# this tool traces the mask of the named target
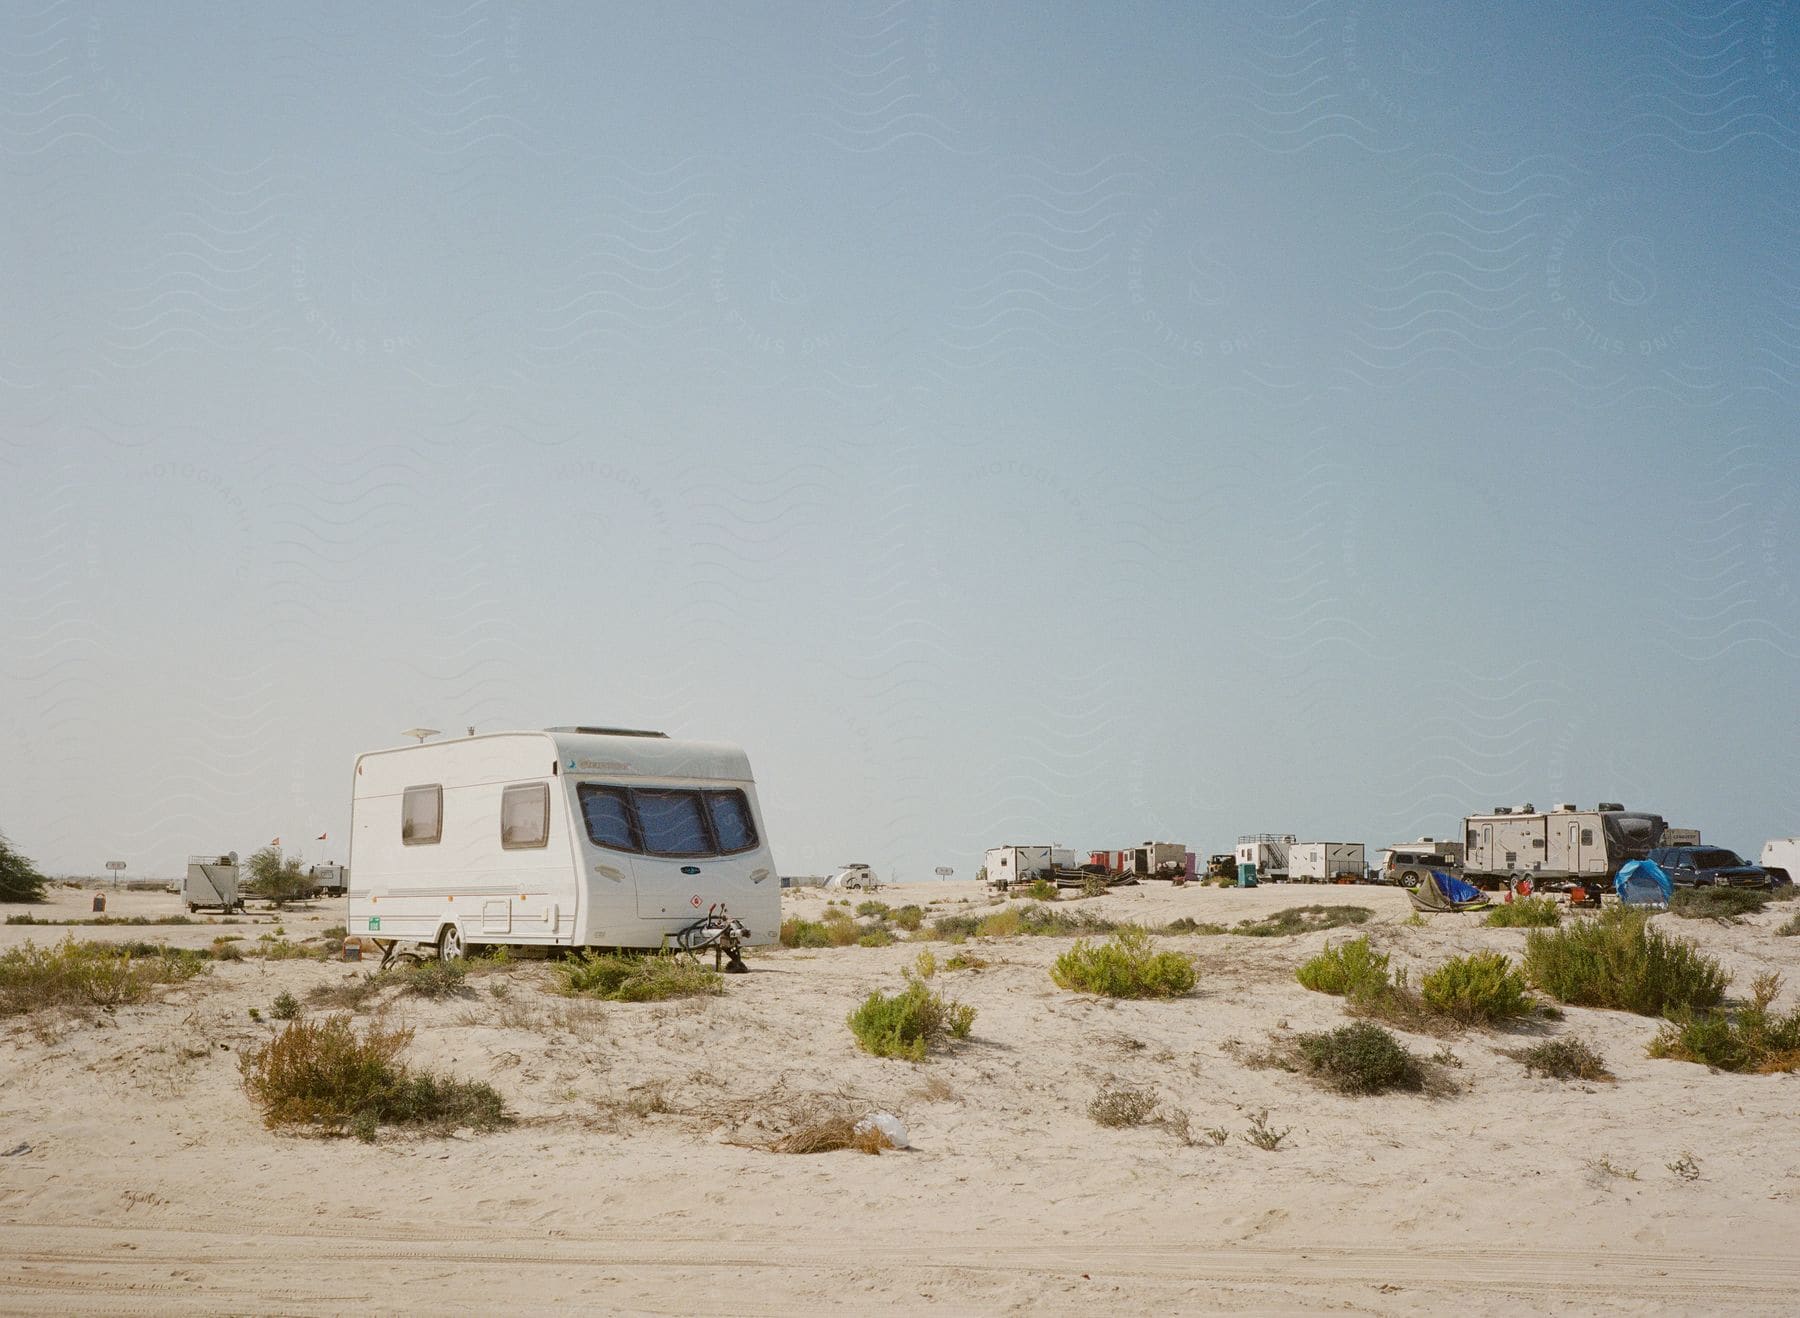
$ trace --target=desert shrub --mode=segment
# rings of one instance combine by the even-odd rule
[[[1323,1086],[1346,1094],[1367,1095],[1394,1090],[1421,1090],[1426,1078],[1421,1060],[1405,1048],[1389,1030],[1369,1022],[1358,1022],[1326,1032],[1302,1034],[1295,1039],[1302,1072]]]
[[[1561,1080],[1612,1081],[1615,1077],[1605,1065],[1604,1060],[1592,1046],[1578,1038],[1563,1038],[1542,1042],[1523,1049],[1507,1051],[1505,1055],[1524,1064],[1528,1073]]]
[[[240,962],[244,959],[242,950],[235,945],[242,940],[231,935],[231,937],[215,938],[209,950],[209,954],[214,960],[229,962]]]
[[[353,1011],[362,1008],[383,989],[391,986],[399,980],[401,972],[390,969],[349,977],[339,983],[315,986],[307,993],[307,1002],[312,1005],[329,1008],[345,1008]]]
[[[919,952],[909,973],[909,977],[924,980],[928,980],[934,977],[938,968],[937,960],[935,954],[927,948]]]
[[[896,909],[892,915],[893,923],[902,930],[912,932],[920,929],[923,922],[923,909],[917,905],[909,904]]]
[[[830,934],[822,923],[795,917],[788,917],[780,924],[779,939],[782,946],[793,948],[820,948],[832,946]]]
[[[272,1019],[283,1021],[289,1021],[297,1018],[301,1012],[300,1003],[291,992],[283,991],[270,1003],[269,1014]]]
[[[1800,1005],[1783,1014],[1771,1009],[1783,983],[1779,975],[1771,972],[1755,979],[1751,1000],[1734,1011],[1696,1011],[1686,1008],[1678,1009],[1649,1046],[1650,1056],[1698,1063],[1724,1071],[1767,1074],[1800,1070]]]
[[[35,866],[31,860],[15,849],[4,835],[0,833],[0,902],[19,903],[35,903],[45,901],[46,878]]]
[[[1121,929],[1105,944],[1091,944],[1083,938],[1057,959],[1050,973],[1054,982],[1064,989],[1117,998],[1166,998],[1184,995],[1194,988],[1197,976],[1192,960],[1185,954],[1155,950],[1147,933],[1138,928]]]
[[[313,896],[316,890],[315,882],[302,872],[302,861],[299,855],[285,857],[278,847],[268,846],[260,849],[248,858],[244,867],[246,876],[240,887],[242,894],[269,900],[278,908],[291,901],[305,900]]]
[[[240,1064],[246,1090],[262,1110],[267,1126],[302,1126],[327,1135],[353,1134],[371,1140],[381,1125],[416,1126],[445,1130],[466,1126],[487,1130],[511,1121],[500,1094],[489,1085],[412,1072],[396,1060],[413,1035],[405,1029],[386,1030],[374,1024],[359,1034],[346,1016],[331,1016],[318,1021],[293,1020],[271,1042],[246,1054]]]
[[[1708,886],[1681,889],[1674,892],[1669,908],[1672,913],[1682,918],[1707,918],[1727,920],[1764,910],[1770,899],[1768,892],[1741,888]]]
[[[260,938],[252,950],[257,957],[266,960],[287,960],[302,959],[323,960],[329,958],[330,952],[326,946],[294,942],[284,938],[272,938],[266,935]]]
[[[1533,929],[1527,936],[1523,969],[1528,980],[1557,1000],[1574,1005],[1621,1009],[1655,1017],[1682,1008],[1701,1010],[1718,1005],[1731,978],[1717,960],[1699,951],[1692,943],[1654,929],[1645,913],[1620,906],[1555,930]]]
[[[1243,936],[1266,937],[1288,936],[1324,931],[1340,927],[1366,923],[1374,915],[1371,909],[1358,906],[1314,904],[1286,909],[1260,919],[1240,921],[1232,932]]]
[[[1321,952],[1297,968],[1296,977],[1303,986],[1311,990],[1333,995],[1362,997],[1380,993],[1389,987],[1389,956],[1374,951],[1366,935],[1335,946],[1328,942]]]
[[[1491,908],[1483,922],[1490,927],[1556,927],[1561,923],[1562,906],[1554,897],[1545,896],[1516,898],[1512,903],[1504,903]]]
[[[208,969],[208,959],[199,953],[153,944],[79,943],[70,938],[52,947],[41,948],[30,942],[0,954],[0,1018],[56,1007],[110,1007],[144,1000],[157,986],[182,982]]]
[[[1800,915],[1796,915],[1777,928],[1776,933],[1783,936],[1793,936],[1800,935]]]
[[[857,945],[864,947],[880,947],[892,945],[896,940],[893,934],[884,927],[878,927],[860,935],[857,940]]]
[[[859,917],[872,917],[879,918],[887,916],[891,910],[887,904],[877,900],[870,899],[862,902],[855,909],[855,915]]]
[[[1110,888],[1107,878],[1103,875],[1089,873],[1082,881],[1080,887],[1080,895],[1084,898],[1092,898],[1106,895]]]
[[[1036,901],[1055,901],[1058,897],[1058,888],[1055,883],[1046,879],[1040,878],[1032,881],[1027,888],[1027,895]]]
[[[944,998],[930,989],[923,980],[913,979],[899,992],[890,996],[875,990],[846,1020],[860,1047],[874,1055],[918,1061],[946,1037],[968,1038],[976,1013],[973,1007]]]
[[[1216,923],[1195,921],[1192,917],[1182,916],[1168,923],[1159,932],[1169,935],[1198,934],[1203,935],[1219,935],[1227,932],[1226,927]]]
[[[978,971],[987,967],[990,963],[985,959],[975,954],[956,953],[946,959],[942,968],[947,972],[966,970]]]
[[[563,994],[626,1002],[639,1002],[721,995],[724,991],[722,975],[686,957],[664,954],[635,956],[586,951],[555,964]]]
[[[1102,1089],[1089,1104],[1088,1114],[1097,1124],[1111,1128],[1122,1128],[1139,1126],[1149,1120],[1158,1105],[1153,1092],[1127,1087]]]
[[[1524,975],[1506,955],[1495,952],[1479,952],[1451,958],[1424,975],[1419,982],[1419,993],[1427,1008],[1465,1023],[1488,1023],[1528,1015],[1534,1010]]]
[[[469,991],[466,986],[467,968],[459,961],[422,960],[409,963],[400,971],[399,980],[404,993],[436,1000],[467,995]]]

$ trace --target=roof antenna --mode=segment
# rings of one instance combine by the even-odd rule
[[[475,725],[468,725],[467,730],[467,735],[472,738],[476,733]]]
[[[440,730],[419,727],[403,731],[402,735],[414,736],[421,745],[430,736],[440,735]]]

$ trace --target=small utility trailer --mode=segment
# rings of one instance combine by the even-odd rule
[[[238,891],[239,868],[237,854],[232,852],[222,855],[190,855],[181,896],[191,914],[203,907],[216,907],[225,913],[244,910],[244,902]]]

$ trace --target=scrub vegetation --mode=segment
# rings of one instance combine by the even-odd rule
[[[143,1001],[158,987],[184,982],[209,970],[208,959],[199,952],[171,949],[158,944],[78,942],[68,939],[50,948],[29,943],[0,954],[0,1018],[22,1015],[50,1008],[108,1008]]]
[[[1720,1005],[1731,978],[1716,959],[1701,952],[1692,942],[1658,931],[1645,913],[1620,906],[1556,930],[1533,930],[1527,937],[1523,967],[1528,980],[1555,999],[1573,1005],[1618,1009],[1650,1016],[1663,1016],[1682,1009],[1701,1011]]]
[[[586,952],[555,963],[564,994],[624,1002],[641,1002],[721,995],[724,991],[722,975],[686,957],[662,954],[635,957],[608,953]]]
[[[1120,929],[1106,944],[1091,944],[1084,938],[1056,959],[1050,973],[1054,982],[1063,989],[1115,998],[1170,998],[1184,995],[1194,988],[1197,976],[1192,959],[1183,953],[1156,950],[1148,934],[1139,928]]]

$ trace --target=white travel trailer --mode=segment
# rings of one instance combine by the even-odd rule
[[[1288,872],[1290,879],[1312,882],[1329,882],[1345,876],[1360,881],[1365,877],[1365,845],[1360,843],[1314,842],[1295,842],[1288,847]]]
[[[347,933],[376,940],[390,956],[398,942],[430,943],[441,958],[454,959],[470,944],[725,949],[777,942],[780,922],[780,883],[765,832],[747,756],[736,746],[672,740],[662,733],[563,726],[547,730],[495,733],[363,753],[354,771]]]
[[[1800,836],[1767,840],[1761,852],[1760,863],[1765,870],[1777,871],[1796,882],[1800,882]]]
[[[1601,803],[1592,810],[1581,810],[1571,802],[1543,812],[1528,804],[1512,807],[1496,806],[1491,813],[1465,817],[1464,877],[1478,883],[1496,884],[1523,877],[1549,881],[1610,880],[1627,861],[1646,858],[1650,850],[1659,844],[1667,824],[1661,815],[1626,810],[1619,803]]]
[[[1073,851],[1067,848],[1045,845],[1009,845],[986,850],[984,859],[987,883],[1002,888],[1039,879],[1052,879],[1057,868],[1074,869],[1076,861]]]
[[[1239,836],[1235,849],[1236,859],[1240,869],[1245,866],[1253,867],[1257,878],[1264,880],[1284,880],[1288,878],[1290,849],[1297,839],[1293,834],[1256,834]]]

